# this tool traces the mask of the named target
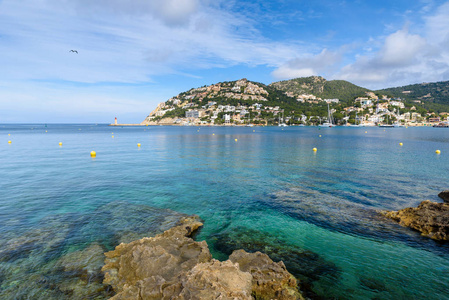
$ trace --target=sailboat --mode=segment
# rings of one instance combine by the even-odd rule
[[[328,118],[327,122],[317,125],[320,127],[326,127],[328,128],[336,126],[332,123],[331,111],[330,113],[329,102],[328,104]]]
[[[284,120],[284,110],[282,111],[282,122],[284,123],[281,123],[280,113],[279,116],[279,125],[277,126],[284,127],[288,127],[288,126],[287,124],[283,122]]]

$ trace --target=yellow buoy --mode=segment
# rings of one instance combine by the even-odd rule
[[[237,140],[239,139],[235,139],[235,142],[239,141]]]
[[[319,135],[319,137],[322,137],[322,135]]]
[[[139,147],[142,145],[139,143],[136,145]]]
[[[364,132],[367,133],[367,131]]]
[[[316,152],[317,150],[317,148],[313,148],[313,151]]]
[[[442,152],[440,150],[436,150],[435,152],[436,154],[440,154]]]
[[[62,146],[62,142],[59,142],[59,146]]]
[[[45,132],[47,133],[47,129]]]
[[[10,134],[7,135],[10,136]]]
[[[95,151],[91,151],[90,153],[91,157],[96,157],[96,152]]]
[[[114,138],[113,134],[112,137],[113,138]]]
[[[215,135],[214,132],[213,135]]]
[[[8,141],[9,144],[13,143],[11,142],[13,141]]]
[[[400,146],[404,146],[403,145],[402,141],[401,143],[399,143]]]
[[[255,132],[255,130],[252,131]]]

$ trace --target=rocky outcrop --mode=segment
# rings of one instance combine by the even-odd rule
[[[197,217],[187,217],[182,220],[180,225],[170,229],[152,238],[145,238],[126,244],[120,244],[115,250],[106,253],[105,265],[102,269],[105,273],[104,283],[111,285],[116,294],[112,299],[254,299],[303,299],[297,288],[296,279],[288,272],[282,262],[275,263],[266,255],[259,252],[255,253],[248,253],[242,250],[233,252],[229,260],[221,262],[212,258],[207,245],[205,241],[197,242],[190,237],[202,224]]]
[[[440,192],[438,195],[441,199],[443,199],[444,202],[449,203],[449,190],[447,190]]]
[[[414,208],[407,208],[397,211],[391,211],[381,212],[385,216],[399,222],[399,224],[412,228],[419,231],[424,235],[436,240],[449,240],[449,203],[437,203],[427,200],[420,203],[418,207]]]
[[[277,263],[273,262],[267,255],[260,252],[248,253],[243,250],[235,250],[228,259],[232,262],[237,263],[241,271],[248,272],[252,275],[252,292],[256,299],[276,299],[280,300],[285,299],[300,299],[301,297],[297,289],[297,282],[294,276],[288,272],[283,262],[281,261]]]

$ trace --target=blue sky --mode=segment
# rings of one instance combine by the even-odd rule
[[[246,78],[268,84],[275,81],[319,74],[327,79],[344,79],[364,87],[374,89],[416,83],[449,80],[449,1],[417,0],[373,1],[281,0],[277,1],[191,0],[0,0],[0,123],[21,122],[49,123],[54,122],[112,122],[115,116],[122,123],[139,123],[161,102],[188,89],[218,82]],[[76,49],[78,54],[68,51]]]

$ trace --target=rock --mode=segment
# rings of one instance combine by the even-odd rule
[[[392,211],[380,212],[385,216],[399,222],[399,224],[412,228],[419,231],[424,235],[436,240],[449,240],[449,203],[437,203],[427,200],[420,203],[418,207],[414,208],[407,208],[397,211]]]
[[[214,259],[210,262],[198,264],[181,279],[181,284],[183,288],[179,296],[182,299],[248,299],[252,299],[251,295],[253,278],[249,272],[245,272],[240,269],[238,264],[229,260],[222,262]]]
[[[443,199],[444,202],[449,203],[449,190],[447,190],[440,192],[438,195],[441,199]]]
[[[222,262],[212,259],[208,246],[205,241],[197,242],[190,237],[202,224],[196,216],[182,219],[179,225],[151,238],[145,238],[126,244],[121,244],[114,250],[106,253],[105,266],[101,269],[105,272],[104,283],[112,286],[116,294],[112,299],[205,299],[252,299],[253,295],[257,299],[303,299],[297,288],[297,281],[286,269],[282,262],[274,263],[267,255],[260,253],[247,253],[243,251],[237,251],[232,255],[232,259]]]
[[[144,283],[151,284],[153,290],[162,290],[162,285],[168,283],[174,282],[178,276],[182,273],[190,271],[196,264],[211,261],[211,255],[205,241],[201,242],[196,242],[192,239],[188,237],[203,224],[196,218],[185,218],[181,220],[181,225],[172,228],[159,235],[152,238],[145,238],[126,244],[121,244],[113,251],[105,253],[106,256],[105,265],[102,269],[105,273],[104,283],[111,285],[118,294],[115,299],[122,299],[122,294],[134,294],[138,295],[145,285]],[[158,299],[160,294],[155,298],[147,298],[150,299]]]
[[[294,276],[289,273],[282,261],[275,263],[267,255],[260,252],[248,253],[243,250],[237,250],[233,252],[229,258],[230,261],[237,263],[242,271],[251,273],[252,277],[252,287],[253,295],[257,299],[263,300],[276,299],[282,300],[291,299],[303,299],[297,288],[297,282]]]

